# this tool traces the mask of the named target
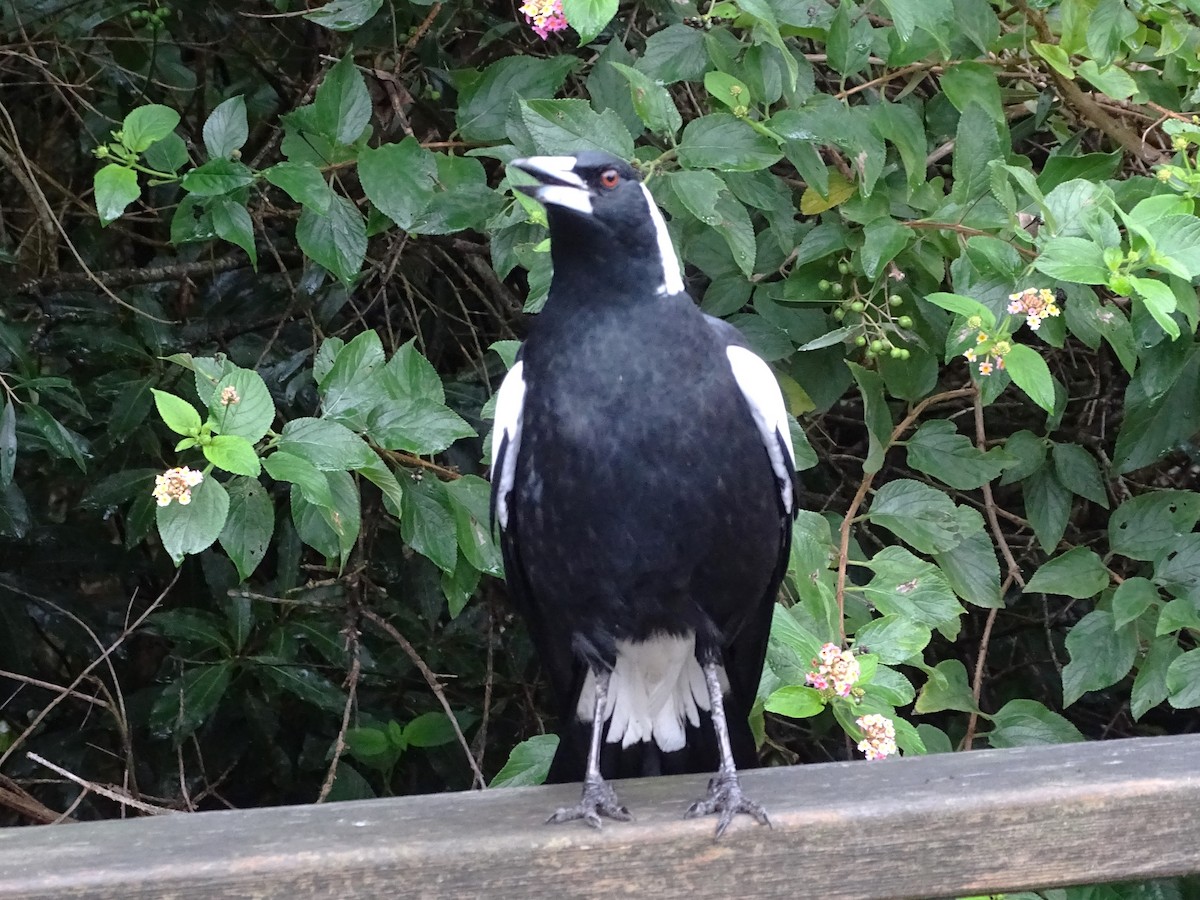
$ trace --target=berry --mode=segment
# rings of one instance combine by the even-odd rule
[[[912,327],[913,321],[911,317],[904,315],[906,316],[901,316],[896,320],[899,327],[907,329]]]
[[[849,264],[844,260],[838,262],[837,267],[840,274],[845,275],[849,274],[850,270]]]
[[[867,343],[866,337],[862,335],[858,335],[855,339],[856,346],[861,347],[865,346]]]
[[[888,301],[889,305],[894,308],[901,306],[903,303],[903,299],[901,296],[893,294],[894,295],[889,296]]]
[[[865,311],[866,307],[865,302],[857,300],[851,303],[851,310],[857,313],[861,313]]]
[[[873,353],[877,353],[881,352],[884,348],[884,344],[882,340],[875,339],[870,342],[870,349]]]
[[[843,285],[839,283],[832,284],[830,289],[834,296],[839,296],[843,293],[844,289]]]
[[[840,321],[844,320],[845,316],[845,310],[840,307],[833,309],[833,316],[835,320]]]
[[[818,283],[818,289],[824,292],[828,292],[832,286],[831,282],[825,279],[821,279]]]
[[[894,347],[889,351],[890,357],[894,359],[903,359],[905,352],[902,348]]]

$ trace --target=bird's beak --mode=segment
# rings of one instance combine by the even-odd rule
[[[513,185],[517,189],[546,206],[556,206],[587,215],[592,215],[591,193],[583,179],[574,170],[575,158],[570,156],[533,156],[512,161],[512,166],[536,178],[539,183],[534,185]]]

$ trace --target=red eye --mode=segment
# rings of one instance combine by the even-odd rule
[[[601,185],[609,189],[616,187],[620,182],[621,179],[619,173],[614,169],[608,169],[601,173],[600,178]]]

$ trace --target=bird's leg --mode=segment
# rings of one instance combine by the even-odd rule
[[[573,807],[559,809],[548,819],[548,823],[560,823],[582,818],[589,825],[595,828],[601,828],[601,814],[620,821],[629,821],[633,818],[626,808],[620,804],[613,789],[602,777],[599,766],[604,713],[611,672],[607,670],[594,673],[595,696],[590,743],[585,777],[580,803]]]
[[[771,824],[766,812],[761,805],[749,799],[743,794],[734,762],[723,703],[723,696],[716,663],[710,662],[703,665],[703,671],[710,700],[711,716],[720,751],[720,764],[718,772],[709,784],[708,797],[692,804],[685,814],[688,818],[714,814],[719,814],[715,837],[720,838],[736,814],[743,813],[753,816],[760,824]]]

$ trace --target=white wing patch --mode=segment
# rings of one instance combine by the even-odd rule
[[[663,282],[657,289],[659,294],[670,296],[684,291],[680,264],[664,219],[648,188],[642,183],[641,188],[645,196],[656,233],[656,240],[663,267]]]
[[[492,441],[492,478],[497,479],[496,496],[496,515],[502,529],[508,526],[508,498],[514,482],[521,437],[521,428],[526,387],[523,377],[523,361],[518,361],[507,374],[498,393],[495,408],[495,426]]]
[[[640,741],[653,742],[666,752],[681,750],[685,746],[686,725],[699,726],[699,710],[709,711],[711,705],[702,669],[696,657],[694,634],[672,636],[659,633],[642,642],[618,640],[616,662],[610,679],[607,703],[602,717],[609,723],[607,741],[627,747]],[[594,674],[589,670],[579,698],[576,715],[583,722],[591,722],[595,698]],[[719,671],[723,690],[728,690],[724,670]]]
[[[785,511],[791,514],[793,507],[793,474],[795,470],[795,458],[784,401],[776,379],[769,366],[753,352],[741,346],[731,345],[726,348],[726,354],[736,381],[749,406],[777,478]],[[781,446],[786,449],[786,457]]]

